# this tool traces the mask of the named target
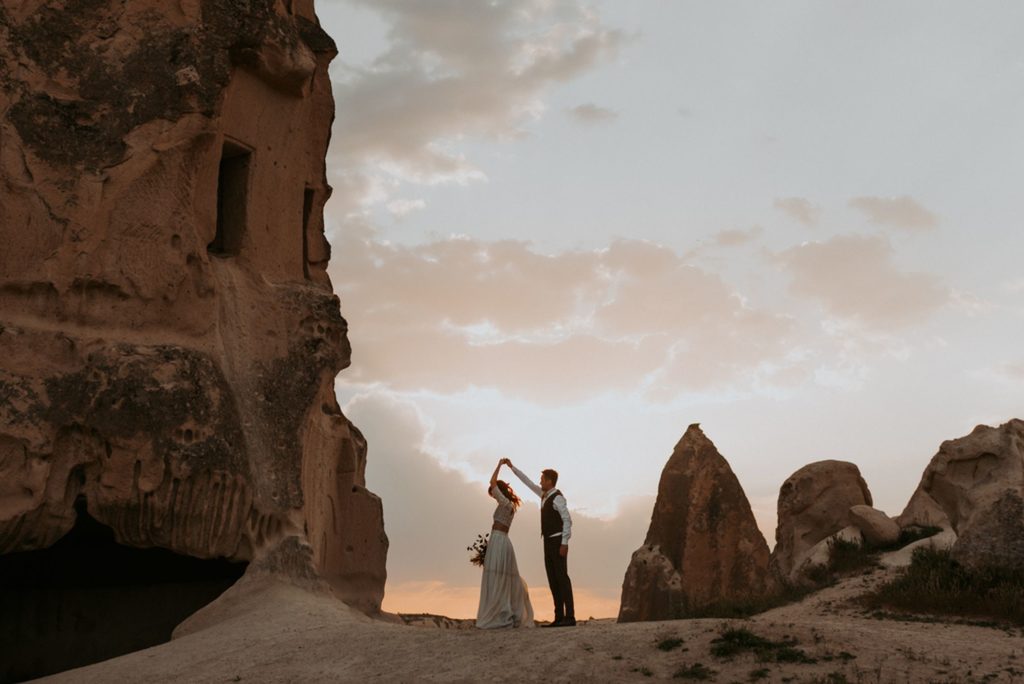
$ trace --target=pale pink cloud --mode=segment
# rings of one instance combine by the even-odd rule
[[[567,110],[570,116],[575,120],[581,123],[590,125],[610,122],[618,118],[618,113],[613,110],[590,103],[583,103]]]
[[[605,249],[542,255],[523,242],[486,242],[465,238],[412,246],[384,244],[367,235],[348,235],[336,245],[330,271],[351,327],[354,364],[346,375],[351,382],[381,382],[394,389],[455,392],[472,387],[490,387],[538,401],[551,402],[583,399],[596,393],[645,391],[649,385],[657,385],[660,393],[749,382],[763,363],[786,364],[794,326],[789,318],[753,308],[718,275],[688,263],[671,249],[645,242],[622,240]]]
[[[933,229],[938,225],[938,217],[919,203],[912,197],[904,195],[899,197],[879,197],[867,196],[855,197],[849,201],[850,206],[862,212],[874,223],[910,231],[921,231]]]
[[[775,208],[779,209],[792,218],[805,225],[811,227],[815,226],[819,222],[822,212],[819,206],[813,204],[807,199],[800,197],[777,198],[774,203]]]
[[[852,320],[870,328],[881,329],[904,326],[920,322],[950,301],[950,293],[939,277],[926,273],[902,271],[893,261],[894,250],[885,236],[840,235],[821,242],[810,242],[786,250],[773,257],[791,277],[790,289],[795,294],[817,300],[831,316]]]
[[[754,226],[748,229],[728,229],[717,232],[714,236],[714,240],[715,244],[721,247],[735,247],[747,244],[755,240],[763,234],[764,230],[762,226]]]

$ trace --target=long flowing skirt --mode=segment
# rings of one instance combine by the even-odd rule
[[[526,582],[520,576],[513,546],[507,534],[498,530],[492,530],[486,552],[482,574],[480,598],[476,626],[480,628],[525,627],[534,627],[533,611]]]

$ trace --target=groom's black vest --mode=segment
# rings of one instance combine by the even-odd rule
[[[554,507],[553,503],[556,496],[560,495],[560,490],[553,490],[541,506],[541,527],[542,535],[546,538],[561,532],[563,528],[563,522],[560,514]]]

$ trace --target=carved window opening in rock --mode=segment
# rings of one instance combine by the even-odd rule
[[[252,154],[250,149],[239,143],[226,139],[223,146],[219,167],[217,193],[217,221],[215,238],[208,246],[208,252],[213,255],[224,257],[238,255],[247,228],[250,171]]]
[[[315,198],[315,190],[307,185],[304,191],[302,230],[302,259],[303,275],[307,280],[309,277],[309,242],[308,233],[311,214]]]
[[[0,555],[0,683],[20,681],[90,664],[169,641],[174,627],[218,596],[244,574],[246,564],[219,559],[209,560],[180,555],[164,549],[126,547],[115,542],[113,531],[90,516],[83,502],[76,504],[77,520],[71,531],[47,549]]]

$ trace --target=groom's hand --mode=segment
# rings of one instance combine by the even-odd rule
[[[561,557],[567,557],[569,547],[564,544],[560,546],[559,553]]]

